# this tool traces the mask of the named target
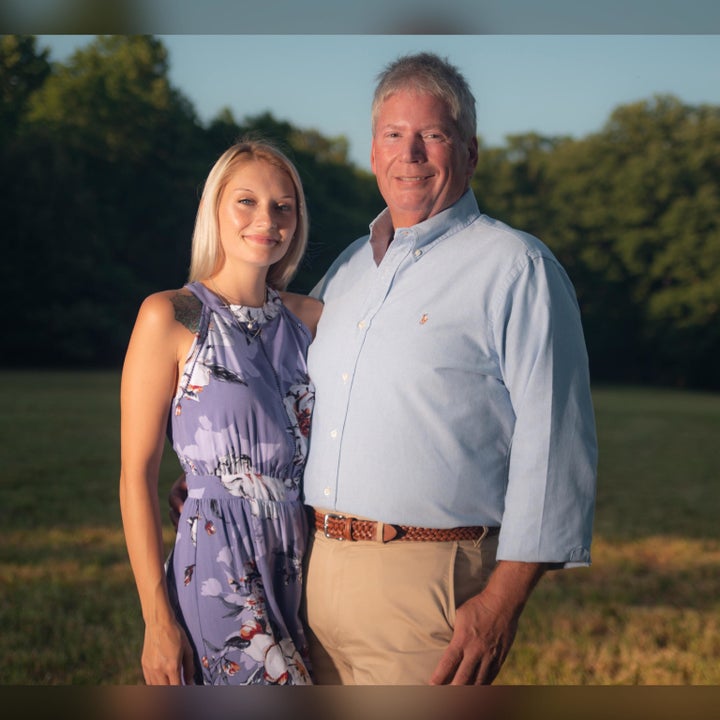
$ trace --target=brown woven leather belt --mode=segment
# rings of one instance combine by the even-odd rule
[[[470,526],[445,529],[438,529],[389,524],[370,520],[364,520],[333,513],[322,513],[314,510],[315,520],[315,528],[323,532],[325,537],[338,540],[387,542],[395,540],[414,541],[444,541],[479,540],[485,537],[499,534],[500,527],[478,526]]]

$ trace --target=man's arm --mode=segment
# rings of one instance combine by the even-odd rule
[[[172,486],[168,496],[169,512],[169,518],[177,532],[180,515],[185,501],[187,497],[187,486],[185,474],[181,474],[175,481]]]
[[[453,636],[430,680],[431,685],[446,684],[460,685],[473,684],[491,684],[499,672],[513,644],[520,616],[532,591],[546,569],[546,564],[509,561],[500,561],[494,570],[484,590],[461,605],[457,610]]]

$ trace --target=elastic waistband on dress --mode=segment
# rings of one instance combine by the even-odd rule
[[[233,497],[267,501],[287,502],[299,499],[300,495],[300,483],[290,479],[286,480],[256,473],[243,473],[245,474],[223,476],[187,474],[186,479],[188,494],[188,498],[201,499],[228,499]]]

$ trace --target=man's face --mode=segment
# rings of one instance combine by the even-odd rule
[[[414,225],[442,211],[458,200],[466,190],[477,162],[477,139],[463,142],[444,102],[430,94],[408,91],[400,91],[389,96],[379,108],[371,146],[371,167],[376,176],[379,189],[389,209],[395,228]]]

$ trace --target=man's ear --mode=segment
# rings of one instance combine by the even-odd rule
[[[479,157],[478,139],[475,135],[468,144],[468,178],[471,178],[476,168]]]

